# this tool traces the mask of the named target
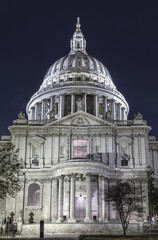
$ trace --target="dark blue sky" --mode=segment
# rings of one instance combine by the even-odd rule
[[[108,69],[118,90],[124,95],[129,105],[130,109],[129,119],[133,119],[134,113],[140,111],[153,129],[151,134],[158,136],[158,41],[158,0],[82,0],[78,1],[72,0],[0,0],[0,101],[0,135],[8,134],[8,127],[17,116],[20,110],[25,111],[26,105],[30,98],[38,89],[48,68],[59,58],[69,53],[70,49],[70,40],[75,30],[76,17],[80,16],[81,22],[81,29],[87,41],[87,52],[101,61]]]

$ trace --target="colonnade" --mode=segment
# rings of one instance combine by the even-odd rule
[[[64,208],[63,210],[64,196],[63,188],[64,180],[64,175],[53,179],[52,188],[52,210],[51,214],[52,222],[59,222],[63,221],[63,216]],[[103,176],[96,176],[97,185],[97,189],[96,189],[98,192],[97,196],[98,208],[97,212],[98,212],[97,220],[102,221],[110,217],[110,207],[108,203],[104,201],[104,193],[105,187],[108,183]],[[84,175],[85,186],[86,198],[86,214],[85,219],[81,219],[86,222],[91,222],[93,221],[92,208],[92,177],[95,177],[89,173]],[[70,222],[76,222],[75,210],[76,206],[75,207],[76,187],[76,174],[72,174],[70,175],[69,176],[70,180],[69,207],[69,216],[67,216],[67,221]]]
[[[29,111],[29,120],[43,120],[50,119],[53,117],[52,116],[57,119],[69,114],[72,114],[77,111],[76,102],[76,96],[75,94],[63,95],[65,94],[58,96],[51,96],[50,98],[44,99],[37,103],[33,106],[31,108]],[[89,95],[86,93],[85,92],[82,96],[83,102],[83,106],[82,111],[90,113],[96,116],[104,119],[121,120],[127,120],[127,113],[125,107],[121,105],[121,103],[113,99],[109,99],[108,97],[104,96],[93,95]],[[66,113],[65,110],[66,96],[71,96],[71,99],[69,113]],[[93,102],[89,103],[88,104],[87,98],[88,100],[88,96],[92,96],[93,98]],[[88,108],[90,104],[93,104],[92,108],[92,112],[89,112]]]

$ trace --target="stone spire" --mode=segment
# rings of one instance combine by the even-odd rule
[[[81,25],[80,22],[80,18],[78,16],[76,26],[76,31],[82,31],[80,29]]]
[[[75,53],[77,51],[81,51],[85,53],[86,53],[86,41],[83,34],[82,33],[80,28],[81,26],[80,22],[80,18],[78,16],[76,26],[76,30],[74,34],[73,33],[73,38],[72,38],[70,43],[71,47],[71,51],[70,54]]]

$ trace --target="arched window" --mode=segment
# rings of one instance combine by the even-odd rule
[[[31,184],[28,189],[28,206],[40,206],[40,187],[39,185],[34,183],[35,184]]]

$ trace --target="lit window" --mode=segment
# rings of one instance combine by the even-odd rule
[[[73,158],[87,158],[87,140],[77,139],[78,140],[74,140],[73,149]]]
[[[28,189],[28,206],[40,206],[40,188],[38,184],[31,184]]]

